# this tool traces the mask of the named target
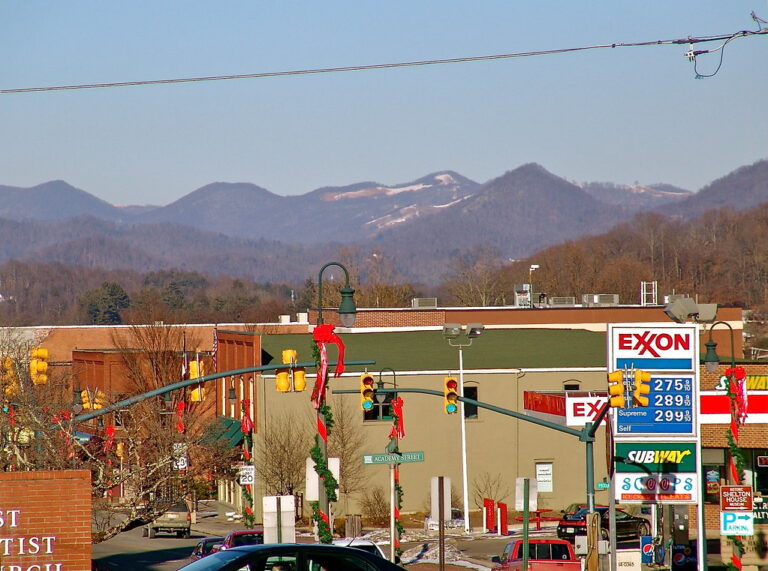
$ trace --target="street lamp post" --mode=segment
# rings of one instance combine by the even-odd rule
[[[462,327],[458,324],[449,323],[444,325],[443,330],[443,336],[448,341],[449,345],[458,349],[459,359],[459,395],[464,398],[464,380],[463,349],[470,346],[475,338],[479,337],[484,329],[484,325],[479,323],[471,323],[466,326],[465,334],[467,339],[467,343],[455,342],[462,332]],[[464,529],[465,533],[469,534],[471,530],[469,517],[467,449],[466,438],[466,427],[465,404],[462,399],[460,408],[461,420],[461,439],[463,503]]]
[[[330,503],[324,479],[320,471],[327,471],[328,462],[327,443],[328,434],[327,421],[324,409],[325,403],[325,387],[317,396],[317,419],[318,435],[316,439],[320,453],[319,457],[316,461],[315,467],[318,474],[318,505],[319,515],[321,519],[327,518],[329,527],[329,534],[332,540],[332,521],[329,509]],[[338,262],[330,262],[321,267],[318,276],[318,305],[317,326],[323,325],[323,273],[328,267],[335,266],[343,270],[345,277],[345,285],[340,288],[341,300],[338,312],[341,325],[345,327],[352,327],[356,317],[356,307],[354,301],[354,290],[350,285],[348,269]],[[317,379],[318,386],[326,387],[327,376],[328,372],[325,370],[326,379]],[[319,534],[320,538],[324,542],[324,534]],[[318,531],[321,524],[318,520]]]

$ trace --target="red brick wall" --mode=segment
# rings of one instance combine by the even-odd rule
[[[35,569],[87,571],[91,569],[91,473],[86,470],[65,471],[11,472],[0,473],[0,560],[4,569],[30,569]]]

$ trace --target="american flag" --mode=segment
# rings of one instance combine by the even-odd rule
[[[214,328],[213,333],[212,358],[213,372],[216,373],[218,372],[218,339],[217,330],[218,329]]]
[[[188,379],[189,370],[188,357],[186,349],[186,336],[184,332],[183,337],[183,351],[181,371],[181,379],[184,380]]]

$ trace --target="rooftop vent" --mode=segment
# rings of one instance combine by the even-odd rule
[[[548,297],[548,302],[549,306],[573,306],[577,303],[575,297],[561,296]]]
[[[415,309],[424,308],[437,308],[437,298],[436,297],[432,298],[413,298],[411,301],[411,307]]]

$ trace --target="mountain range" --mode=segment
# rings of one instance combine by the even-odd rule
[[[114,269],[154,270],[170,267],[275,282],[300,282],[313,274],[320,261],[333,259],[340,246],[353,246],[363,252],[379,250],[392,260],[405,279],[435,284],[447,270],[450,258],[476,247],[490,245],[505,259],[519,259],[553,244],[603,232],[641,212],[653,211],[684,218],[697,217],[708,209],[725,206],[740,210],[768,201],[768,159],[735,170],[695,193],[665,184],[646,186],[605,183],[574,183],[553,174],[538,164],[525,164],[481,185],[453,171],[441,171],[398,186],[364,182],[338,187],[324,187],[299,196],[280,196],[254,184],[217,182],[202,187],[165,206],[114,206],[63,181],[51,181],[29,188],[0,186],[0,262],[15,258]]]

